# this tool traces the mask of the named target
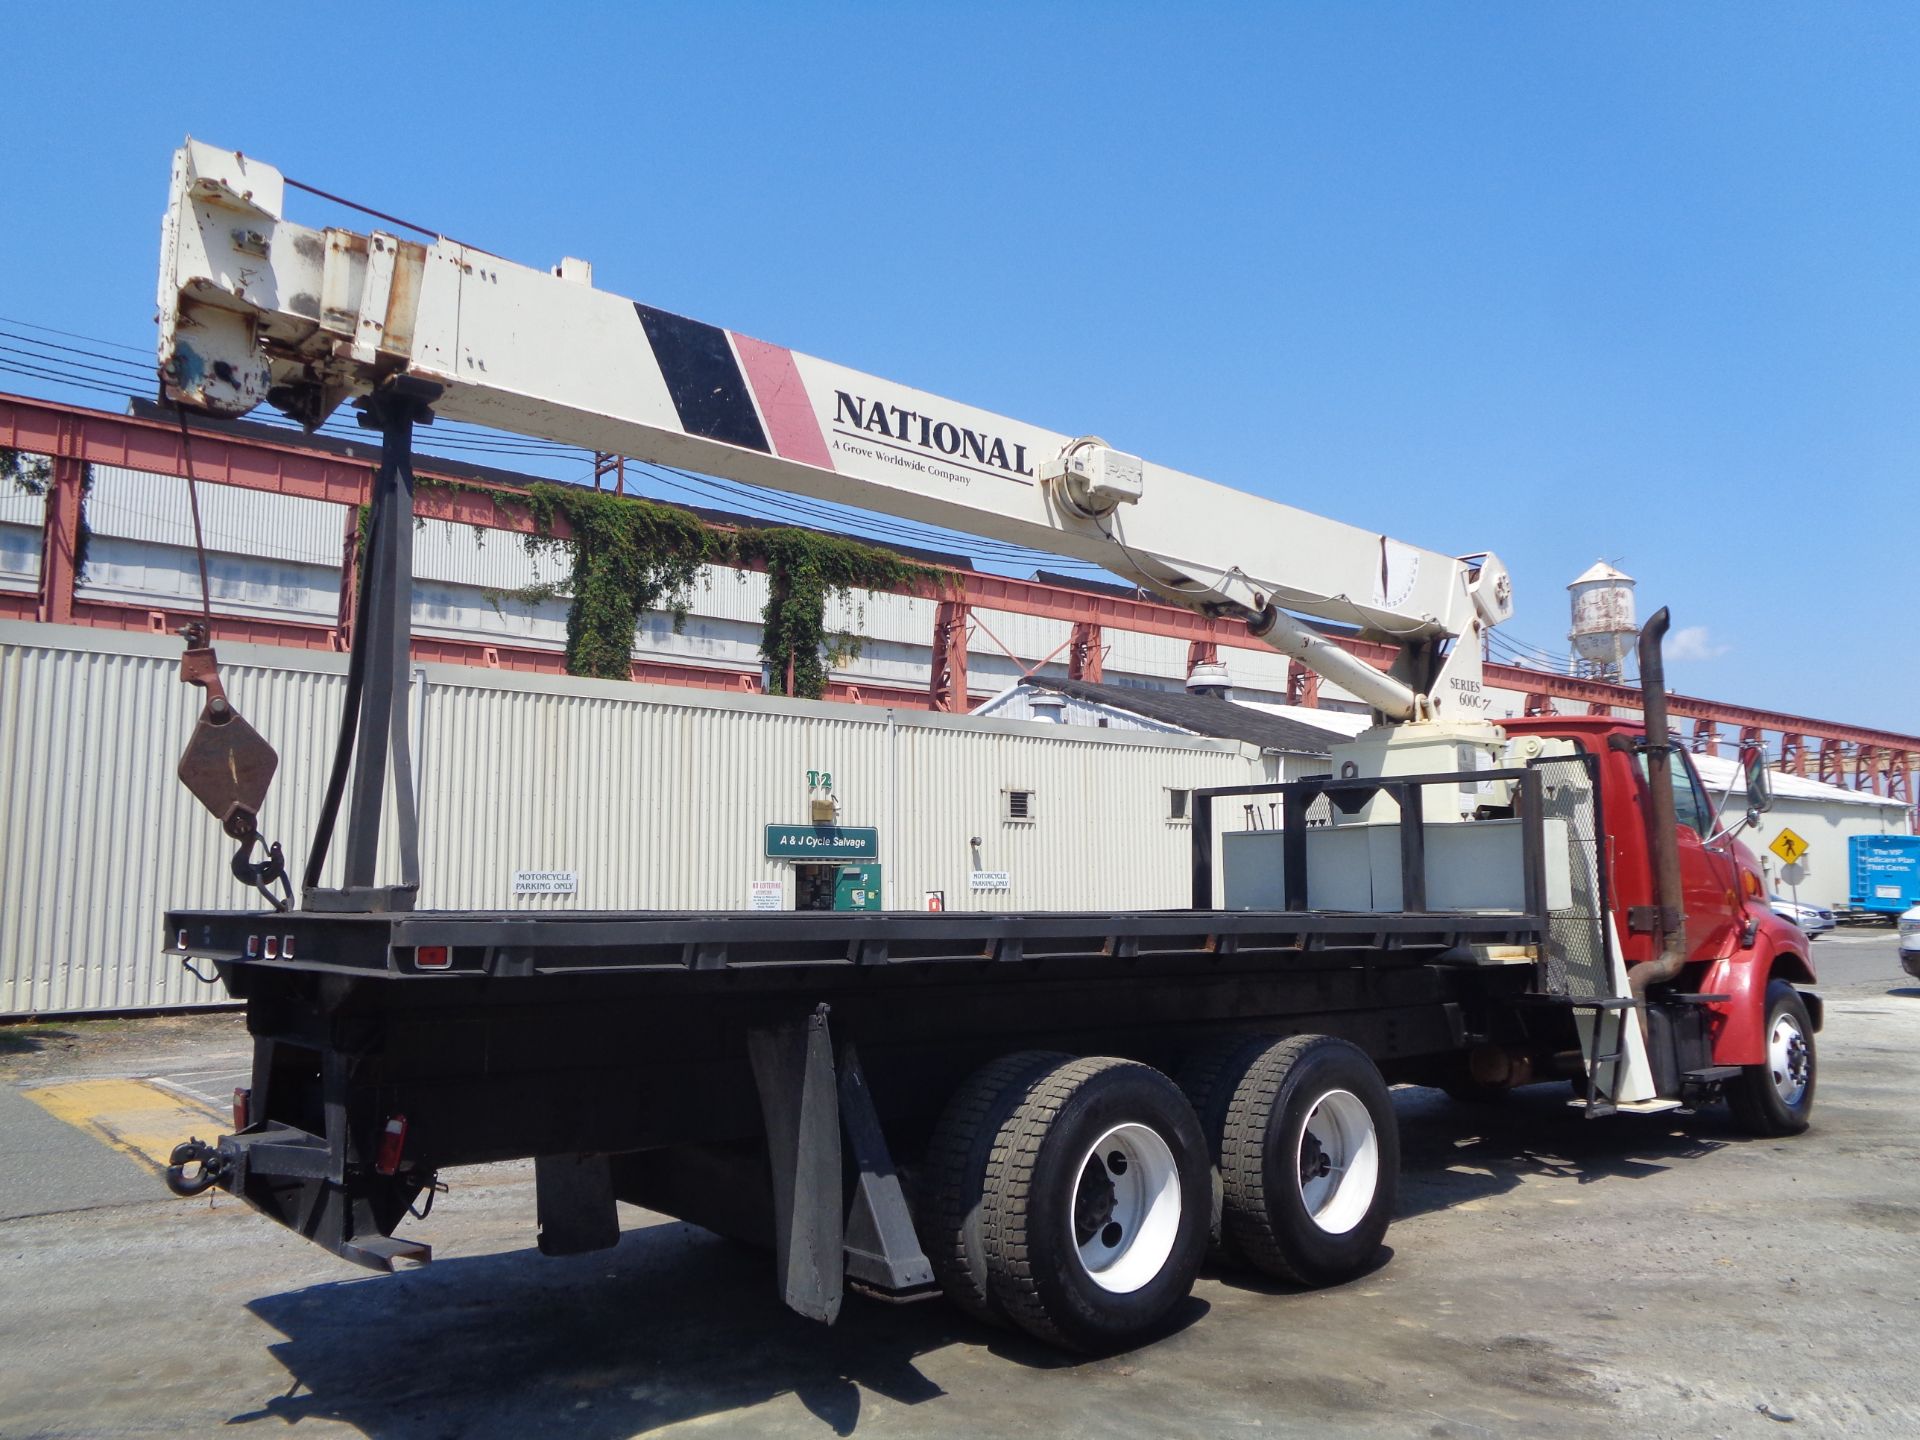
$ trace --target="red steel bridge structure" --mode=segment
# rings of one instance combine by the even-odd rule
[[[173,423],[0,393],[0,446],[51,457],[38,592],[0,592],[0,618],[165,633],[200,618],[197,611],[97,600],[77,593],[75,560],[88,466],[99,464],[185,477],[187,446]],[[917,592],[936,602],[929,685],[919,689],[834,682],[825,698],[847,702],[957,712],[970,709],[969,646],[980,636],[998,645],[979,610],[1000,610],[1068,623],[1070,638],[1040,665],[1063,656],[1073,678],[1100,681],[1107,631],[1127,631],[1187,641],[1190,665],[1215,659],[1220,646],[1246,643],[1242,628],[1144,599],[961,569],[946,588],[924,587]],[[340,612],[335,624],[214,614],[213,640],[344,652],[350,639],[358,542],[356,509],[368,499],[378,455],[373,447],[309,445],[300,439],[195,425],[190,442],[196,481],[341,504],[346,508]],[[1902,801],[1920,829],[1920,737],[1676,694],[1668,702],[1672,716],[1691,720],[1694,749],[1715,754],[1725,742],[1763,744],[1785,772]],[[417,516],[527,534],[533,522],[513,483],[453,463],[422,456],[417,463]],[[1639,691],[1620,684],[1488,662],[1487,683],[1526,695],[1525,714],[1638,710]],[[557,649],[415,635],[411,649],[415,660],[563,674],[564,658]],[[635,659],[633,680],[729,690],[760,690],[761,673]],[[1318,677],[1295,662],[1289,666],[1289,700],[1311,706],[1318,698]],[[1392,646],[1335,636],[1341,646],[1383,668],[1393,659]]]

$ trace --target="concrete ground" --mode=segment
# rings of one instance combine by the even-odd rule
[[[245,1036],[232,1016],[0,1029],[0,1297],[0,1437],[279,1434],[409,1440],[560,1433],[597,1440],[645,1434],[1126,1437],[1248,1434],[1389,1436],[1920,1435],[1920,1216],[1914,1098],[1920,1091],[1920,985],[1899,973],[1890,931],[1841,932],[1815,945],[1829,1007],[1814,1131],[1777,1143],[1738,1136],[1721,1112],[1585,1122],[1565,1106],[1563,1087],[1532,1087],[1501,1107],[1468,1110],[1426,1090],[1396,1092],[1406,1155],[1400,1213],[1382,1269],[1340,1289],[1312,1294],[1230,1273],[1208,1273],[1166,1337],[1125,1356],[1082,1362],[968,1322],[941,1302],[895,1307],[855,1300],[830,1330],[781,1309],[765,1261],[689,1227],[630,1209],[618,1249],[550,1261],[533,1251],[531,1167],[510,1165],[459,1173],[429,1220],[405,1227],[436,1246],[431,1267],[390,1277],[364,1275],[226,1199],[173,1200],[143,1159],[224,1104],[245,1073]]]

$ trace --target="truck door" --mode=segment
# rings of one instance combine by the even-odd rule
[[[1683,898],[1688,924],[1689,959],[1725,954],[1740,913],[1737,866],[1731,853],[1731,835],[1713,841],[1717,817],[1685,748],[1674,746],[1670,772],[1674,803]],[[1642,758],[1642,779],[1646,778],[1645,762]]]

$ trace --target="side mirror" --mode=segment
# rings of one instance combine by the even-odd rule
[[[1765,751],[1757,745],[1750,745],[1742,748],[1741,759],[1745,774],[1745,787],[1747,794],[1749,811],[1756,814],[1772,809],[1774,799]]]

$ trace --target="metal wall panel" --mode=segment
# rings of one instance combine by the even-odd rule
[[[1027,663],[1050,658],[1064,662],[1073,626],[1067,621],[976,606],[972,613],[975,622],[969,644],[970,666],[974,657],[1012,656]]]
[[[45,497],[31,494],[10,483],[0,485],[0,524],[28,526],[37,531],[43,525]]]
[[[179,641],[14,622],[0,628],[0,858],[0,1014],[204,1005],[222,999],[159,954],[159,915],[167,904],[238,906],[243,894],[225,869],[232,849],[215,822],[180,786],[173,771],[197,713],[199,692],[178,683]],[[344,657],[227,646],[223,668],[235,704],[282,749],[282,767],[264,817],[271,833],[293,840],[310,830],[344,672]],[[271,664],[237,663],[264,656]]]
[[[433,666],[425,719],[424,904],[513,908],[748,908],[750,881],[786,880],[786,903],[793,897],[786,865],[763,859],[763,826],[806,820],[806,771],[824,769],[842,777],[843,824],[876,824],[887,737],[883,712],[764,699],[744,702],[658,687],[471,674]],[[577,895],[513,898],[509,887],[514,870],[578,871]]]
[[[252,557],[209,552],[207,559],[208,583],[215,609],[220,613],[330,624],[337,618],[340,572],[337,565],[307,564],[276,557]],[[200,603],[199,572],[193,550],[96,534],[89,545],[86,578],[75,587],[80,598],[198,610]]]
[[[1107,630],[1102,635],[1106,646],[1105,669],[1159,677],[1184,683],[1187,675],[1188,642],[1167,637],[1120,630]]]
[[[530,601],[490,595],[479,587],[417,578],[412,593],[413,633],[487,643],[503,641],[562,649],[565,645],[568,600],[557,598]]]
[[[12,591],[36,591],[40,572],[45,509],[45,497],[28,494],[9,483],[0,483],[0,589]]]
[[[0,589],[36,592],[40,572],[43,531],[37,527],[0,523]]]
[[[250,490],[231,485],[205,484],[198,487],[204,542],[210,552],[339,567],[348,507],[326,502]],[[95,534],[190,548],[194,540],[187,485],[181,477],[96,464],[87,505],[88,524]]]
[[[842,824],[876,826],[892,904],[916,909],[926,889],[946,889],[953,907],[1180,904],[1186,875],[1185,827],[1165,823],[1166,787],[1240,783],[1253,773],[1248,756],[1230,744],[1188,737],[1156,744],[1021,725],[855,707],[703,695],[668,689],[475,673],[433,666],[423,723],[425,904],[448,907],[559,908],[746,908],[753,881],[779,881],[786,906],[794,901],[791,866],[762,856],[765,825],[805,822],[808,770],[831,772]],[[968,890],[964,844],[1000,808],[1004,789],[1046,781],[1051,823],[1015,830],[1008,839],[1025,873],[1010,894],[975,896]],[[576,870],[580,888],[575,896],[512,897],[509,884],[515,870]],[[1130,835],[1124,864],[1091,864],[1062,833],[1086,837]]]
[[[1147,909],[1185,906],[1190,894],[1190,825],[1170,818],[1169,789],[1246,783],[1258,773],[1238,747],[1202,739],[1005,722],[989,744],[964,730],[918,723],[902,724],[899,780],[905,808],[916,818],[903,826],[894,902],[914,906],[926,890],[943,890],[948,909]],[[974,870],[1009,873],[1008,890],[974,891],[970,881]],[[1009,819],[1007,792],[1028,791],[1032,820]]]
[[[945,889],[950,907],[1134,907],[1184,902],[1187,829],[1165,818],[1166,787],[1240,783],[1256,771],[1238,746],[1197,738],[1064,730],[1029,724],[429,665],[415,673],[414,733],[422,828],[424,906],[515,908],[746,908],[752,881],[779,881],[784,906],[794,903],[792,866],[763,858],[763,827],[807,820],[807,770],[831,771],[842,823],[878,827],[890,904],[917,909],[925,889]],[[0,954],[0,1014],[146,1009],[219,1001],[160,952],[159,916],[167,906],[243,907],[250,898],[226,872],[232,847],[172,773],[197,713],[199,693],[178,683],[179,642],[171,638],[2,621],[0,628]],[[282,753],[262,828],[286,843],[297,872],[316,813],[344,686],[346,656],[226,645],[222,670],[236,705]],[[511,876],[516,869],[577,870],[576,895],[513,898]],[[971,893],[968,837],[982,836],[981,867],[1013,872],[1010,892]],[[1031,826],[1004,823],[1004,790],[1032,788],[1040,807]],[[390,805],[381,853],[395,853]]]
[[[414,573],[417,578],[482,588],[515,590],[538,584],[557,583],[565,578],[569,564],[564,554],[529,552],[518,534],[432,519],[417,522],[414,540]]]
[[[825,624],[831,632],[856,634],[872,640],[916,644],[924,650],[929,648],[937,611],[937,602],[912,596],[855,590],[847,598],[831,600],[826,607]],[[761,609],[756,605],[750,618],[758,622]]]

